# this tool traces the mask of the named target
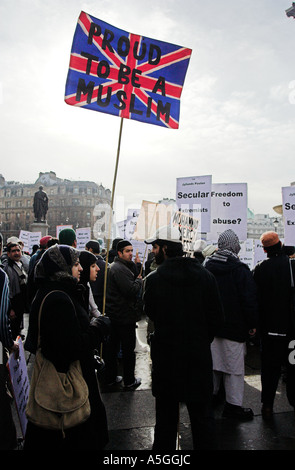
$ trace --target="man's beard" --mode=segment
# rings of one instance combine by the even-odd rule
[[[163,248],[161,246],[159,251],[155,256],[155,260],[158,265],[162,264],[165,259],[164,256]]]

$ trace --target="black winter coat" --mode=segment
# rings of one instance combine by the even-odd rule
[[[294,329],[294,312],[292,302],[291,284],[290,261],[287,255],[281,254],[268,258],[257,264],[253,272],[254,278],[257,285],[259,308],[259,322],[261,330],[261,334],[273,333],[284,334],[291,333],[290,328]],[[295,280],[295,275],[294,271],[295,261],[292,261],[293,271],[293,277]]]
[[[206,260],[205,268],[211,272],[215,277],[218,284],[224,310],[225,318],[225,323],[217,332],[215,336],[239,342],[245,342],[249,336],[249,330],[257,328],[258,324],[258,310],[256,288],[253,276],[248,266],[235,257],[230,255],[222,255],[218,252]]]
[[[172,397],[179,401],[192,401],[208,403],[211,398],[212,390],[212,362],[210,344],[223,321],[223,313],[217,285],[213,276],[200,265],[198,261],[192,258],[178,258],[166,259],[156,270],[149,274],[145,280],[144,303],[145,313],[154,323],[155,331],[151,343],[152,371],[152,390],[154,396],[167,396]]]
[[[113,263],[108,268],[106,304],[106,313],[114,324],[135,324],[140,318],[138,305],[139,305],[142,288],[142,280],[137,277],[138,273],[135,263],[131,262],[127,262],[116,257]]]
[[[83,376],[88,386],[91,409],[91,416],[85,423],[65,431],[67,437],[63,439],[60,431],[48,431],[29,423],[25,440],[25,450],[35,449],[76,450],[96,450],[104,448],[108,440],[108,435],[105,409],[101,399],[95,374],[93,355],[93,350],[98,347],[105,333],[104,325],[100,328],[91,325],[88,314],[82,306],[79,293],[76,286],[59,282],[49,282],[38,290],[31,307],[28,337],[25,348],[34,352],[36,348],[37,320],[41,301],[48,292],[52,292],[44,303],[41,316],[41,350],[45,357],[53,363],[58,371],[63,372],[67,371],[70,363],[76,360],[80,360]],[[53,292],[56,288],[57,292]]]

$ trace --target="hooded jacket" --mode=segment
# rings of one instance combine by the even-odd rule
[[[145,313],[154,323],[155,329],[151,346],[151,355],[153,363],[152,374],[152,388],[154,396],[167,395],[181,401],[199,401],[206,402],[210,399],[212,391],[212,362],[210,344],[223,321],[223,313],[219,294],[216,282],[213,276],[198,263],[197,259],[177,257],[165,260],[158,268],[147,276],[145,280],[144,305]]]
[[[251,272],[248,266],[240,261],[238,257],[228,252],[222,252],[218,251],[207,259],[204,267],[214,275],[218,284],[224,310],[225,318],[225,324],[217,331],[216,336],[239,342],[245,342],[248,336],[249,330],[257,328],[258,318],[256,288],[255,283]]]

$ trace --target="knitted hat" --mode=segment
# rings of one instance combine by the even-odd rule
[[[130,241],[126,240],[122,240],[118,242],[117,247],[117,251],[121,251],[127,246],[132,246],[132,243]]]
[[[71,228],[66,228],[62,230],[61,230],[59,234],[59,240],[60,244],[67,245],[71,246],[74,242],[76,239],[76,235],[75,231]]]
[[[92,253],[86,250],[84,250],[79,253],[79,261],[83,269],[83,270],[80,275],[80,280],[82,284],[86,284],[89,280],[90,272],[90,266],[96,263],[96,256]]]
[[[218,242],[218,248],[221,250],[228,250],[236,254],[238,254],[241,248],[240,246],[238,237],[235,232],[230,229],[228,229],[219,235]]]
[[[280,242],[279,238],[277,233],[272,231],[268,231],[266,232],[265,232],[261,235],[260,240],[262,244],[265,248],[273,246]]]

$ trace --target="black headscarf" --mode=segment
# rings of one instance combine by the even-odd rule
[[[84,250],[79,253],[79,260],[81,265],[83,269],[80,276],[80,282],[84,285],[86,285],[88,281],[89,283],[90,271],[90,266],[96,263],[96,256],[92,253],[86,250],[84,252]]]

